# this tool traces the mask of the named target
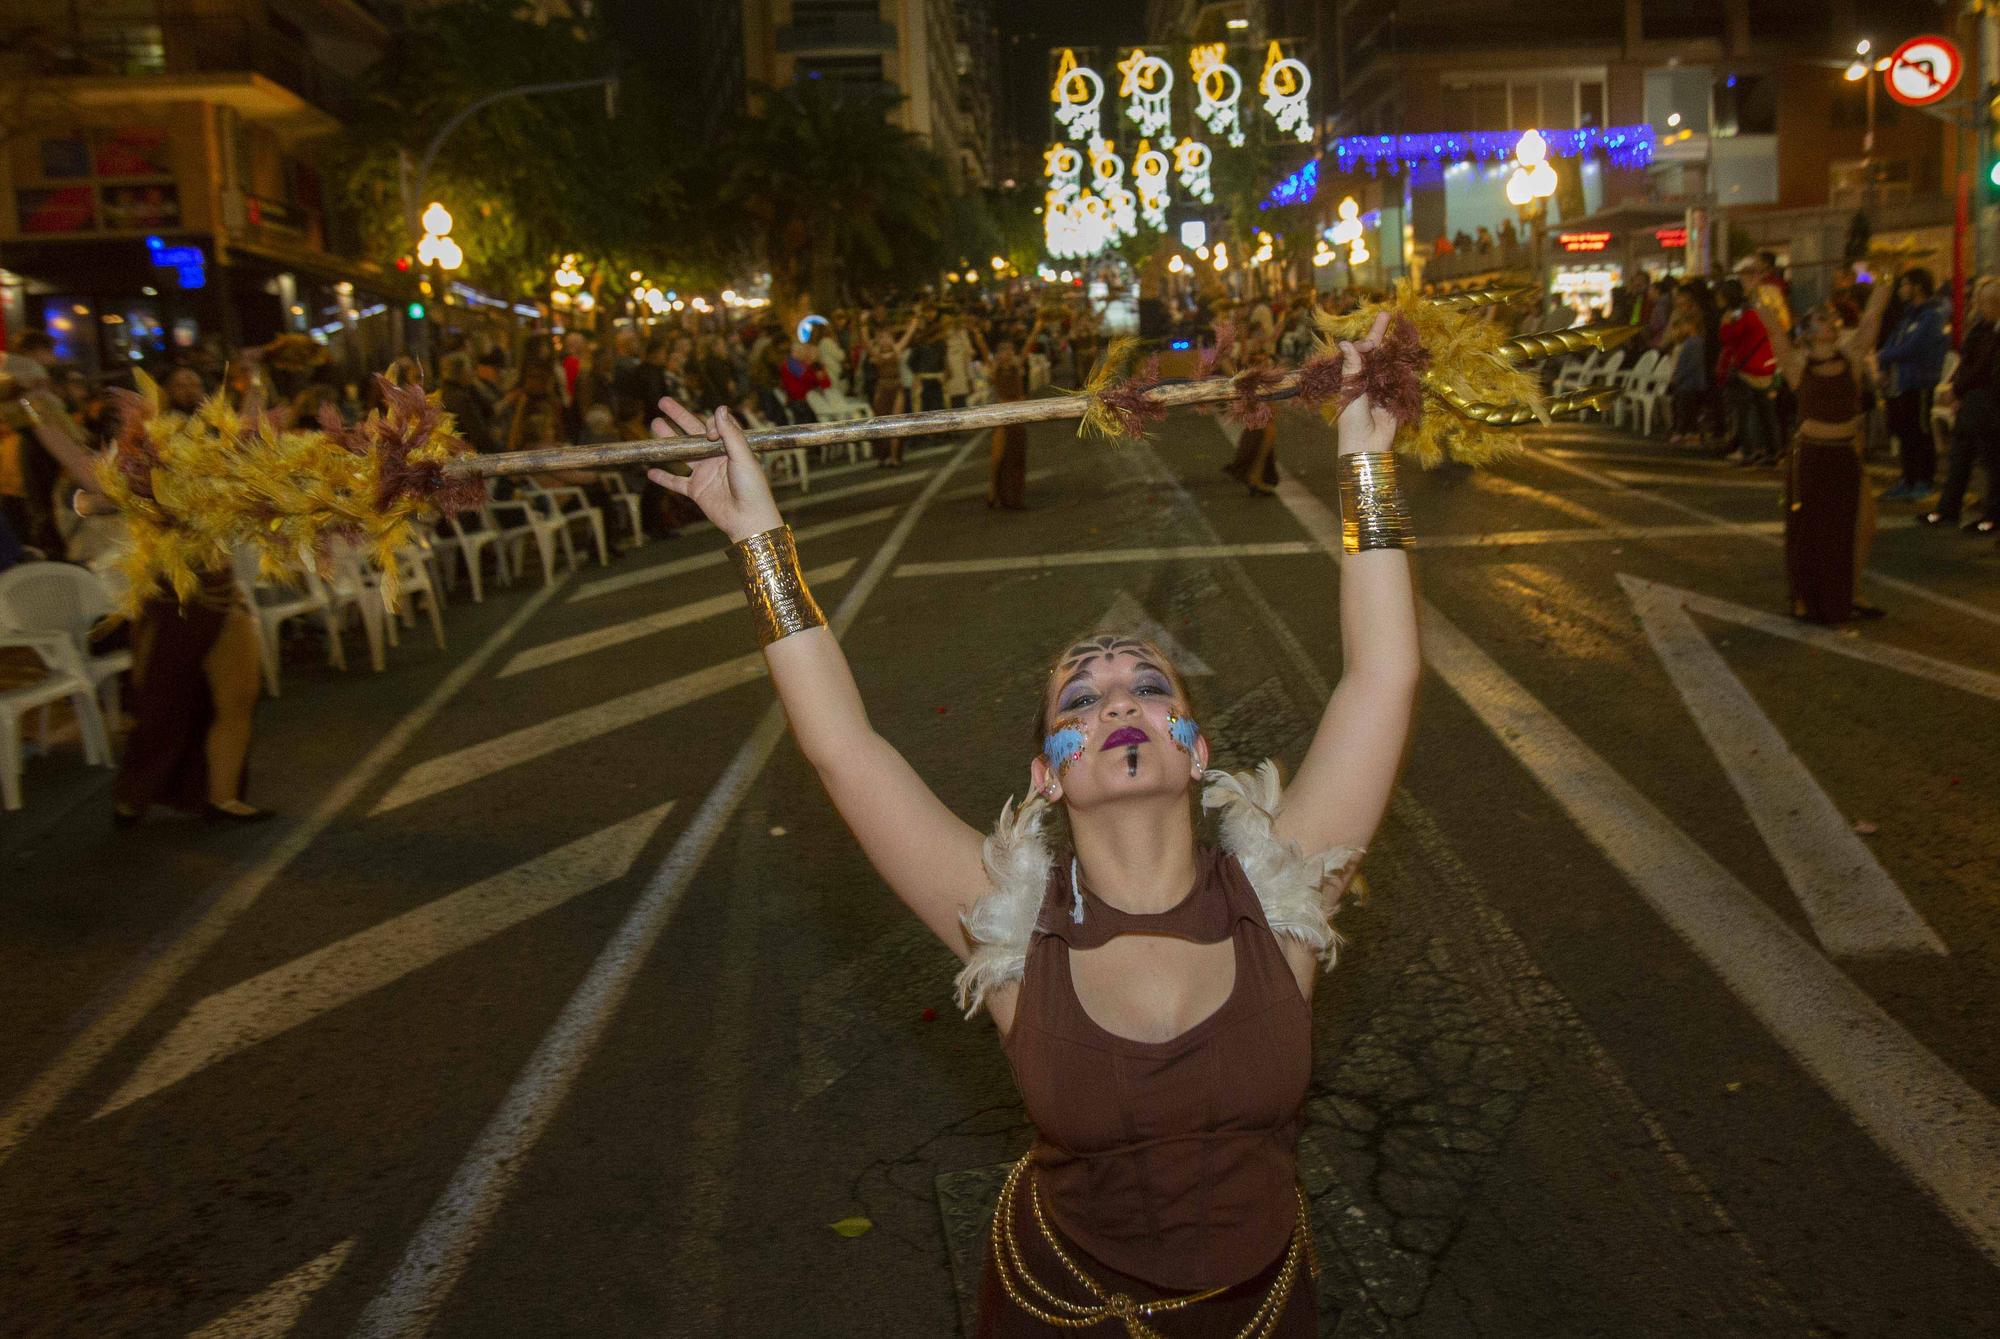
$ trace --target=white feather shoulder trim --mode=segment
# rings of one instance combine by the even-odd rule
[[[1275,762],[1267,759],[1253,772],[1231,774],[1217,770],[1206,772],[1202,807],[1220,811],[1221,846],[1237,859],[1255,892],[1272,931],[1309,943],[1329,970],[1343,941],[1330,923],[1349,874],[1366,852],[1360,848],[1336,846],[1308,857],[1292,842],[1279,839],[1273,829],[1274,819],[1282,804],[1282,786]]]
[[[1277,765],[1267,759],[1255,772],[1232,774],[1217,770],[1206,772],[1202,807],[1220,811],[1221,846],[1238,860],[1273,931],[1309,943],[1330,969],[1342,941],[1329,923],[1340,886],[1364,853],[1359,848],[1337,847],[1309,857],[1275,835],[1272,821],[1283,800]],[[1028,946],[1044,898],[1054,858],[1043,830],[1049,804],[1037,794],[1016,809],[1010,798],[981,851],[988,888],[960,918],[974,951],[955,980],[957,1003],[969,1018],[978,1012],[990,990],[1023,977]]]

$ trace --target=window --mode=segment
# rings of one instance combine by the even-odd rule
[[[1776,78],[1765,74],[1737,72],[1725,75],[1715,81],[1712,90],[1715,114],[1715,136],[1775,134],[1776,130]],[[1837,99],[1834,116],[1838,119],[1841,109]],[[1858,107],[1861,101],[1858,97],[1853,100]]]
[[[1524,131],[1528,129],[1562,129],[1603,124],[1604,83],[1600,75],[1548,75],[1535,71],[1483,80],[1446,78],[1441,89],[1444,129],[1479,131]]]

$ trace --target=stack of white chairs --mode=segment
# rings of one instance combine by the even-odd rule
[[[1559,372],[1553,384],[1553,393],[1557,396],[1573,393],[1585,386],[1598,380],[1598,374],[1608,355],[1605,351],[1594,350],[1580,360],[1573,358]]]
[[[1670,384],[1674,368],[1674,358],[1671,352],[1662,352],[1649,370],[1635,378],[1631,388],[1620,400],[1617,407],[1620,422],[1628,412],[1638,418],[1641,435],[1651,435],[1656,413],[1663,424],[1669,420]]]
[[[112,765],[110,733],[98,696],[103,693],[113,722],[120,719],[117,675],[132,666],[129,651],[94,656],[87,641],[90,629],[112,608],[112,597],[93,572],[64,562],[22,563],[0,575],[0,646],[30,649],[42,662],[47,672],[32,682],[0,691],[0,802],[8,810],[20,809],[22,764],[21,721],[30,711],[40,711],[38,729],[45,748],[49,733],[49,707],[67,698],[75,715],[86,761],[94,765]]]
[[[544,485],[531,480],[523,480],[523,495],[540,504],[545,514],[558,519],[564,528],[562,541],[573,569],[576,563],[570,529],[581,521],[594,541],[601,566],[608,566],[608,550],[603,511],[590,502],[583,488],[575,485]]]
[[[1654,368],[1661,360],[1657,350],[1647,349],[1640,353],[1635,361],[1629,363],[1609,379],[1619,390],[1619,395],[1611,404],[1607,412],[1614,426],[1623,426],[1629,412],[1636,408],[1635,396],[1642,381],[1649,378]]]
[[[823,389],[814,389],[807,393],[807,402],[820,422],[839,422],[863,420],[873,417],[872,410],[867,401],[854,397],[842,395]],[[832,460],[836,453],[844,453],[849,464],[872,456],[872,443],[861,441],[823,446],[823,462]]]

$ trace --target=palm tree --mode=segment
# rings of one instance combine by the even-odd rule
[[[755,228],[772,275],[777,310],[789,313],[807,301],[833,306],[865,279],[922,277],[933,274],[951,192],[944,162],[916,136],[891,124],[887,118],[902,98],[887,92],[836,88],[827,81],[808,80],[762,94],[762,113],[746,120],[732,147],[719,197],[742,212]]]

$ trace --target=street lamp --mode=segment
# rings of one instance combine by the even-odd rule
[[[1509,176],[1506,186],[1506,198],[1519,209],[1532,230],[1531,264],[1538,292],[1542,289],[1542,259],[1546,222],[1545,200],[1555,192],[1557,182],[1556,173],[1547,158],[1547,144],[1538,131],[1531,128],[1523,134],[1515,149],[1517,166]]]

